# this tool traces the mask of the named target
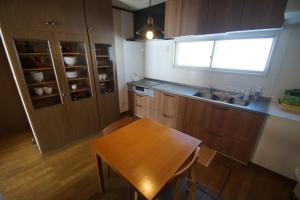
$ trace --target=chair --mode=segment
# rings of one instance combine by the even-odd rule
[[[178,170],[170,181],[170,183],[174,184],[173,189],[173,200],[179,200],[180,194],[179,188],[181,182],[186,175],[188,175],[188,186],[191,186],[187,188],[191,193],[192,200],[195,200],[196,198],[196,179],[193,170],[191,170],[193,165],[197,162],[199,154],[200,148],[201,147],[197,147],[192,156],[184,163],[182,167]],[[138,200],[138,196],[137,192],[134,192],[134,200]]]
[[[112,123],[105,127],[102,131],[103,135],[106,135],[113,132],[118,129],[123,127],[133,122],[134,120],[130,117],[124,117],[119,120]],[[111,167],[107,166],[107,176],[110,177],[110,168]]]

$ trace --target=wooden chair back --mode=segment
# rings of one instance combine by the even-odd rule
[[[191,169],[191,168],[195,162],[197,162],[199,154],[200,148],[201,147],[197,147],[197,149],[195,150],[191,159],[189,159],[189,162],[184,164],[180,169],[180,170],[176,172],[173,178],[179,177],[180,176]]]
[[[123,117],[125,118],[121,118],[121,119],[110,124],[103,129],[102,132],[104,135],[108,134],[114,131],[131,123],[134,121],[131,117]]]

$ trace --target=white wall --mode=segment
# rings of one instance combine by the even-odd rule
[[[286,176],[295,179],[294,170],[296,166],[300,166],[300,122],[292,121],[274,117],[268,117],[268,119],[263,130],[262,135],[260,139],[253,159],[253,162]],[[274,97],[282,95],[286,88],[300,88],[300,25],[294,25],[289,27],[290,31],[290,36],[287,42],[287,47],[284,52],[284,56],[281,62],[281,67],[273,88],[273,95]]]
[[[286,56],[286,50],[290,40],[291,36],[298,34],[299,25],[297,26],[289,26],[279,35],[270,64],[269,70],[266,76],[246,75],[234,73],[214,72],[203,70],[196,70],[173,67],[174,40],[155,40],[146,42],[145,47],[145,77],[163,80],[185,84],[199,86],[209,86],[221,89],[236,91],[240,91],[245,88],[263,88],[263,96],[272,97],[274,86],[277,80],[279,71],[283,61]],[[299,71],[300,73],[300,69],[295,69]]]
[[[300,166],[300,123],[295,121],[287,120],[275,117],[268,117],[266,124],[258,144],[254,157],[252,161],[255,163],[292,179],[296,179],[294,171],[297,166]]]
[[[117,9],[113,9],[114,32],[115,42],[116,65],[117,67],[117,76],[119,95],[119,100],[120,112],[124,112],[128,110],[128,99],[127,80],[125,80],[125,67],[124,60],[123,41],[128,38],[133,38],[133,15],[132,13]]]

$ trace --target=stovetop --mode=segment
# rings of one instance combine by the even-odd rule
[[[150,88],[157,85],[161,84],[160,82],[147,80],[145,79],[144,79],[137,81],[133,81],[132,84],[135,85],[143,87]]]

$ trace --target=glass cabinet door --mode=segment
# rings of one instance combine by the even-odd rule
[[[32,104],[35,109],[41,108],[63,103],[62,102],[60,89],[57,82],[57,77],[53,62],[51,53],[49,47],[49,40],[31,40],[15,39],[14,42],[17,52],[19,60],[23,73],[26,82],[31,98]]]
[[[85,42],[64,41],[60,41],[60,45],[62,57],[64,64],[65,75],[67,79],[71,98],[72,101],[75,101],[91,97],[91,88],[88,68],[87,63]]]
[[[115,88],[114,71],[113,66],[112,49],[111,45],[107,44],[102,44],[96,43],[94,48],[96,57],[97,73],[100,91],[100,94],[104,95],[110,93],[115,92]]]

